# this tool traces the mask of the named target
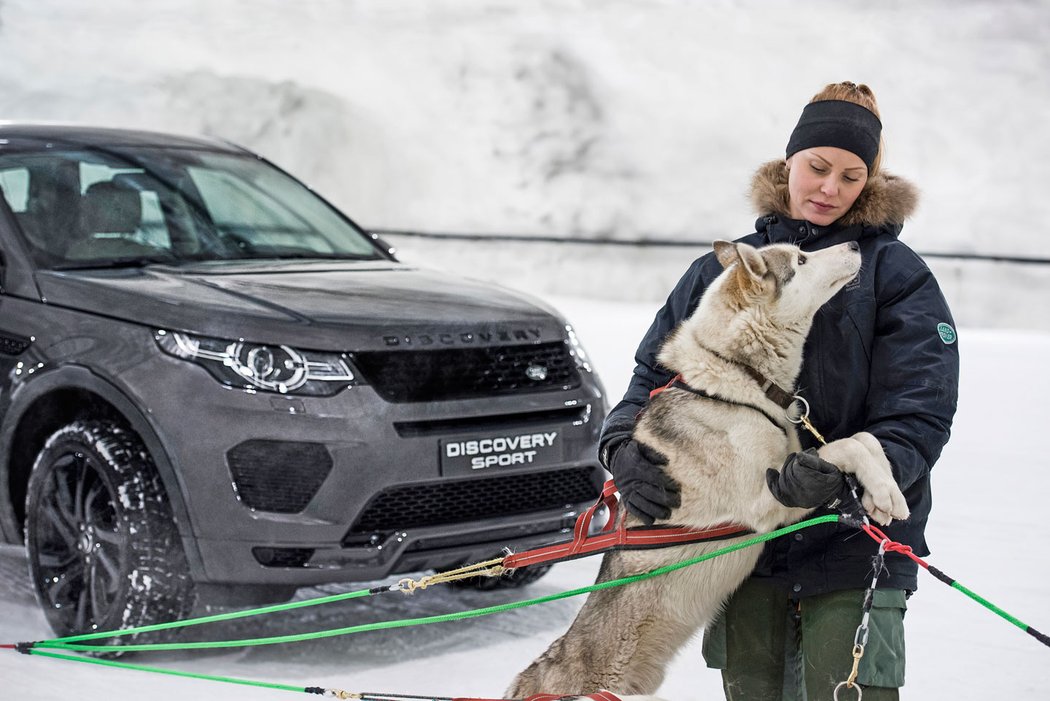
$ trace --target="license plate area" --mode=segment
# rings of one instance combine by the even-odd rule
[[[564,458],[564,441],[561,430],[552,428],[526,431],[511,431],[478,436],[439,439],[440,454],[439,461],[442,475],[464,475],[501,470],[508,470],[551,465],[561,463]]]

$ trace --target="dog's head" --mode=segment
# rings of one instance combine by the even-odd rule
[[[804,341],[817,310],[857,275],[862,264],[857,243],[842,244],[815,252],[803,252],[795,245],[775,244],[759,248],[717,240],[714,246],[716,257],[726,269],[705,291],[695,312],[668,337],[657,358],[662,366],[684,374],[699,357],[697,345],[769,372],[778,372],[781,383],[793,382],[799,370]]]
[[[716,257],[726,270],[723,275],[726,279],[721,291],[729,305],[737,310],[760,309],[765,317],[784,326],[795,326],[810,321],[818,309],[858,274],[862,263],[857,242],[849,242],[814,252],[803,252],[796,246],[788,244],[775,244],[759,248],[740,243],[716,240],[714,247]]]

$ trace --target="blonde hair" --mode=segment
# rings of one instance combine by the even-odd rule
[[[848,101],[866,108],[881,119],[876,99],[872,90],[865,84],[858,84],[848,81],[828,84],[810,100],[810,103],[829,100]],[[868,173],[869,178],[874,176],[879,172],[884,150],[885,142],[880,134],[880,139],[878,151]]]

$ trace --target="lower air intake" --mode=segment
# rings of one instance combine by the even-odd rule
[[[304,509],[317,492],[333,467],[333,461],[326,447],[316,443],[261,440],[249,440],[238,445],[227,452],[226,458],[238,496],[245,505],[256,510],[279,513],[299,513]]]
[[[556,509],[575,507],[582,503],[594,501],[601,492],[601,476],[597,475],[598,467],[583,466],[567,469],[475,479],[398,486],[385,490],[372,499],[350,530],[348,537],[360,534],[457,523]]]

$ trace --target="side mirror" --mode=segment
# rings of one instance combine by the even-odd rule
[[[397,261],[396,254],[396,248],[377,234],[369,232],[369,235],[376,245],[380,247],[385,254],[393,261]]]

